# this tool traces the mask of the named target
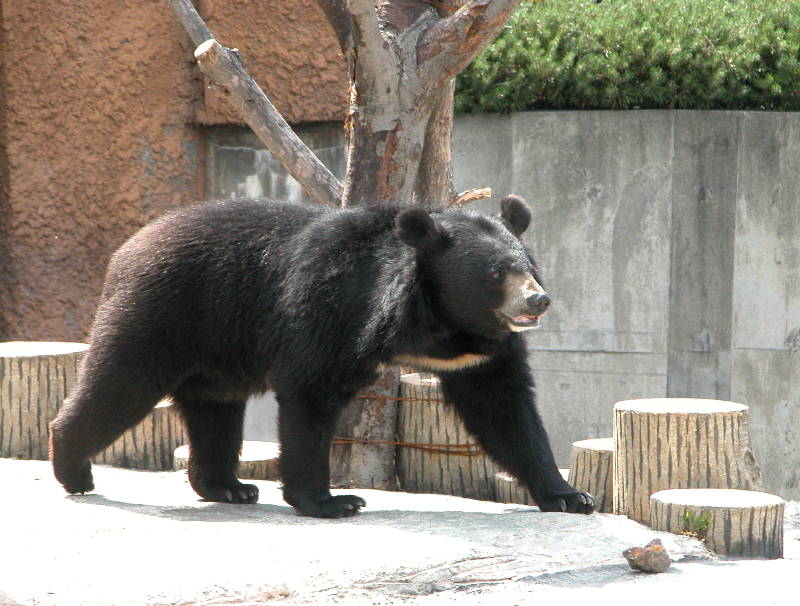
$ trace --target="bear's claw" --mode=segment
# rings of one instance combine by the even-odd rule
[[[595,509],[595,499],[591,494],[584,492],[577,491],[573,493],[560,494],[554,497],[548,499],[544,499],[539,505],[540,510],[544,512],[558,512],[592,514]]]
[[[235,484],[220,486],[207,486],[203,487],[202,491],[197,491],[203,499],[210,501],[243,504],[249,504],[256,503],[259,498],[259,490],[257,486],[250,484],[244,484],[237,481]]]

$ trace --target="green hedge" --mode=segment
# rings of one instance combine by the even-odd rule
[[[601,0],[543,0],[536,2],[525,0],[498,38],[457,78],[456,110],[463,112],[507,112],[534,109],[613,109],[658,108],[800,110],[800,0]]]

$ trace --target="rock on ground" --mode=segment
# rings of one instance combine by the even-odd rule
[[[48,462],[0,460],[0,475],[4,491],[0,506],[0,605],[79,606],[269,604],[451,604],[462,606],[495,603],[511,606],[542,599],[577,600],[595,604],[629,599],[645,604],[674,604],[682,595],[694,602],[704,596],[734,604],[796,604],[795,580],[800,576],[800,509],[795,502],[788,507],[784,561],[718,561],[696,540],[650,530],[623,517],[604,514],[588,516],[539,512],[537,508],[475,501],[453,497],[363,490],[352,490],[367,500],[368,507],[356,518],[331,521],[297,517],[282,500],[277,482],[258,482],[262,496],[256,505],[235,505],[200,502],[181,472],[158,473],[95,467],[96,494],[69,497],[53,479]],[[643,545],[658,536],[675,562],[665,574],[651,575],[630,571],[621,551],[632,545]]]

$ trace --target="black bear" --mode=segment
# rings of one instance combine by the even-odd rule
[[[261,200],[208,203],[176,211],[141,229],[112,256],[87,351],[70,401],[51,424],[50,450],[55,476],[70,494],[94,489],[89,459],[146,416],[159,400],[169,395],[182,414],[190,443],[189,480],[196,493],[208,500],[242,503],[258,501],[257,486],[240,483],[236,476],[246,399],[252,394],[274,389],[279,406],[280,469],[285,500],[303,515],[332,518],[353,515],[366,503],[357,496],[332,496],[329,490],[329,449],[338,413],[358,391],[374,382],[380,365],[394,362],[439,374],[444,394],[488,454],[526,486],[542,511],[593,512],[594,497],[574,489],[560,475],[535,406],[533,384],[520,331],[535,328],[550,304],[531,256],[518,238],[528,227],[531,213],[521,197],[504,198],[500,218],[453,211],[431,214],[420,208],[381,206],[335,209]]]

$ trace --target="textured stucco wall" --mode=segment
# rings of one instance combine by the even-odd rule
[[[289,123],[316,121],[340,121],[344,119],[347,85],[345,69],[336,38],[315,0],[201,0],[197,5],[212,32],[225,46],[238,48],[241,52],[245,66]],[[197,121],[212,124],[238,122],[239,118],[217,91],[213,88],[204,90],[205,103],[197,113]]]
[[[36,3],[2,0],[0,133],[0,339],[84,340],[89,328],[109,254],[137,229],[158,214],[203,196],[203,159],[205,131],[197,121],[224,123],[230,119],[214,105],[205,111],[203,77],[193,63],[191,42],[173,16],[166,0],[43,0]],[[290,121],[332,119],[341,105],[335,82],[343,76],[335,40],[313,0],[207,0],[200,5],[212,29],[224,43],[240,48],[255,78],[264,85]]]

